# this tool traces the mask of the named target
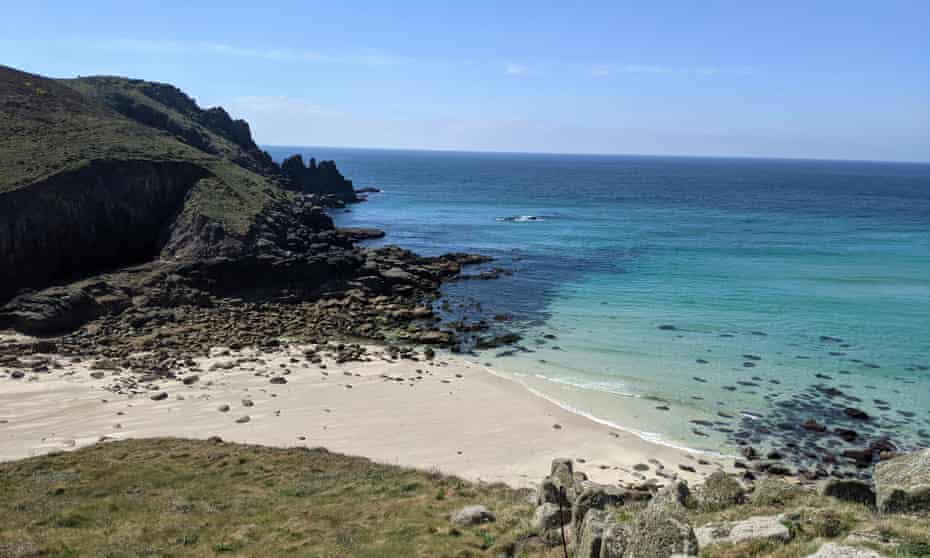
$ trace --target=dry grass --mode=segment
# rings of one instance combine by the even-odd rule
[[[151,439],[102,444],[77,451],[0,464],[0,518],[0,554],[28,556],[30,548],[44,556],[305,556],[309,557],[470,556],[495,556],[511,537],[525,529],[532,511],[525,494],[502,486],[479,486],[450,477],[373,463],[365,459],[332,454],[324,450],[282,449],[177,439]],[[486,505],[498,515],[495,524],[454,529],[448,518],[453,511],[474,502]]]
[[[527,493],[499,485],[478,485],[442,475],[373,463],[366,459],[335,454],[319,449],[282,449],[197,440],[147,439],[102,444],[77,451],[0,464],[0,558],[36,556],[85,556],[116,557],[147,556],[454,557],[500,556],[515,541],[528,539],[533,508]],[[851,533],[861,538],[859,544],[898,558],[930,557],[930,516],[880,517],[868,508],[823,497],[807,490],[789,490],[772,499],[757,498],[721,511],[688,513],[693,526],[790,512],[799,518],[789,524],[795,537],[787,544],[759,541],[705,548],[702,558],[804,558],[826,541],[844,542]],[[485,504],[498,516],[495,524],[455,529],[449,515],[465,505]],[[545,548],[531,541],[520,556],[543,558],[562,557],[561,548]],[[618,509],[618,520],[630,520],[642,503]],[[881,540],[893,542],[892,546],[877,544]]]

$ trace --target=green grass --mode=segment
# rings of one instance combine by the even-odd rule
[[[844,543],[849,534],[881,534],[898,545],[895,549],[864,543],[856,543],[852,546],[865,546],[896,558],[930,558],[930,528],[930,516],[880,516],[873,510],[863,505],[845,502],[822,496],[811,490],[796,488],[779,493],[776,497],[768,492],[765,497],[749,498],[747,503],[711,513],[693,512],[688,515],[693,525],[743,520],[755,516],[777,515],[784,513],[800,514],[799,520],[788,524],[794,538],[787,544],[755,541],[734,545],[716,545],[702,550],[700,557],[705,558],[802,558],[814,553],[824,542]],[[765,481],[782,484],[788,486],[780,481]]]
[[[319,449],[285,449],[182,439],[148,439],[101,444],[76,451],[0,464],[0,558],[34,556],[128,557],[137,556],[204,557],[208,556],[383,557],[499,557],[505,549],[534,535],[530,525],[533,508],[527,493],[499,485],[476,484],[440,474],[378,464],[362,458],[339,455]],[[826,541],[842,542],[851,533],[879,535],[898,544],[894,549],[871,546],[895,558],[927,558],[930,554],[930,519],[926,515],[882,517],[864,506],[840,502],[806,490],[786,490],[776,498],[750,498],[747,503],[712,512],[693,510],[687,513],[693,526],[791,512],[801,519],[790,524],[794,537],[788,544],[757,541],[702,549],[702,558],[804,558]],[[473,527],[453,527],[448,519],[453,512],[470,503],[487,505],[497,516],[497,522]],[[562,548],[546,548],[537,541],[525,547],[524,558],[558,558]],[[615,511],[617,521],[630,522],[643,504],[636,502]]]
[[[95,160],[127,161],[188,162],[206,169],[215,178],[200,181],[192,192],[182,217],[194,220],[198,214],[224,225],[231,234],[245,236],[255,221],[255,216],[276,198],[289,195],[261,176],[233,162],[244,157],[242,150],[232,142],[195,123],[169,106],[147,97],[140,92],[145,83],[121,78],[64,80],[53,80],[0,65],[0,194],[27,188],[50,177],[78,169]],[[195,128],[209,140],[213,155],[184,143],[171,134],[136,122],[109,108],[105,101],[117,93],[152,108],[185,127]]]
[[[532,511],[524,493],[501,486],[474,485],[452,477],[372,463],[365,459],[332,454],[324,450],[282,449],[178,439],[151,439],[102,444],[81,450],[0,464],[0,518],[0,556],[15,545],[38,549],[45,556],[273,556],[333,557],[342,556],[495,556],[497,545],[512,533],[526,528]],[[485,504],[497,514],[497,522],[481,526],[452,528],[448,516],[457,509],[473,503]]]

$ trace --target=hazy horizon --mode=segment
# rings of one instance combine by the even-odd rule
[[[581,9],[556,3],[474,3],[464,6],[425,2],[340,4],[271,2],[259,9],[252,3],[228,3],[218,10],[212,5],[175,2],[136,6],[108,0],[91,3],[45,2],[9,5],[0,26],[1,62],[23,70],[56,77],[105,74],[174,83],[204,106],[219,105],[250,123],[257,142],[273,145],[328,145],[367,148],[524,153],[617,154],[930,162],[930,3],[897,0],[878,5],[863,1],[760,5],[729,2],[592,3]]]

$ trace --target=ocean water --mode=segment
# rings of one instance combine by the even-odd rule
[[[456,251],[482,252],[498,258],[494,265],[511,273],[493,281],[459,281],[445,288],[451,318],[484,319],[525,336],[518,349],[484,351],[476,358],[565,406],[665,443],[728,452],[748,443],[818,452],[888,436],[900,447],[930,446],[930,164],[700,158],[454,153],[300,147],[271,149],[275,157],[294,152],[337,161],[339,168],[360,187],[375,186],[384,191],[334,217],[339,226],[375,226],[389,233],[383,241],[429,254]],[[808,418],[832,428],[854,428],[862,436],[852,444],[798,426]],[[866,411],[873,419],[857,422],[844,413],[846,406]],[[509,321],[494,321],[496,314],[513,316]]]

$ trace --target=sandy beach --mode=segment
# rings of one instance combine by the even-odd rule
[[[294,346],[273,353],[233,352],[219,348],[177,379],[159,380],[113,389],[124,378],[138,377],[138,373],[94,369],[91,362],[69,363],[52,355],[48,372],[27,372],[23,378],[13,379],[10,371],[0,372],[0,459],[8,460],[81,447],[104,440],[164,436],[199,438],[221,436],[224,440],[278,446],[321,446],[337,452],[365,456],[380,462],[441,471],[472,480],[529,486],[545,474],[552,458],[566,456],[584,463],[591,479],[601,482],[635,481],[656,476],[657,470],[693,479],[718,469],[722,460],[652,443],[579,416],[529,392],[521,385],[465,360],[438,355],[434,361],[389,358],[378,346],[368,347],[368,361],[339,363],[326,356],[320,364],[305,359],[302,347]],[[181,380],[194,375],[199,378],[188,386]],[[695,472],[681,470],[680,463],[695,468]]]

